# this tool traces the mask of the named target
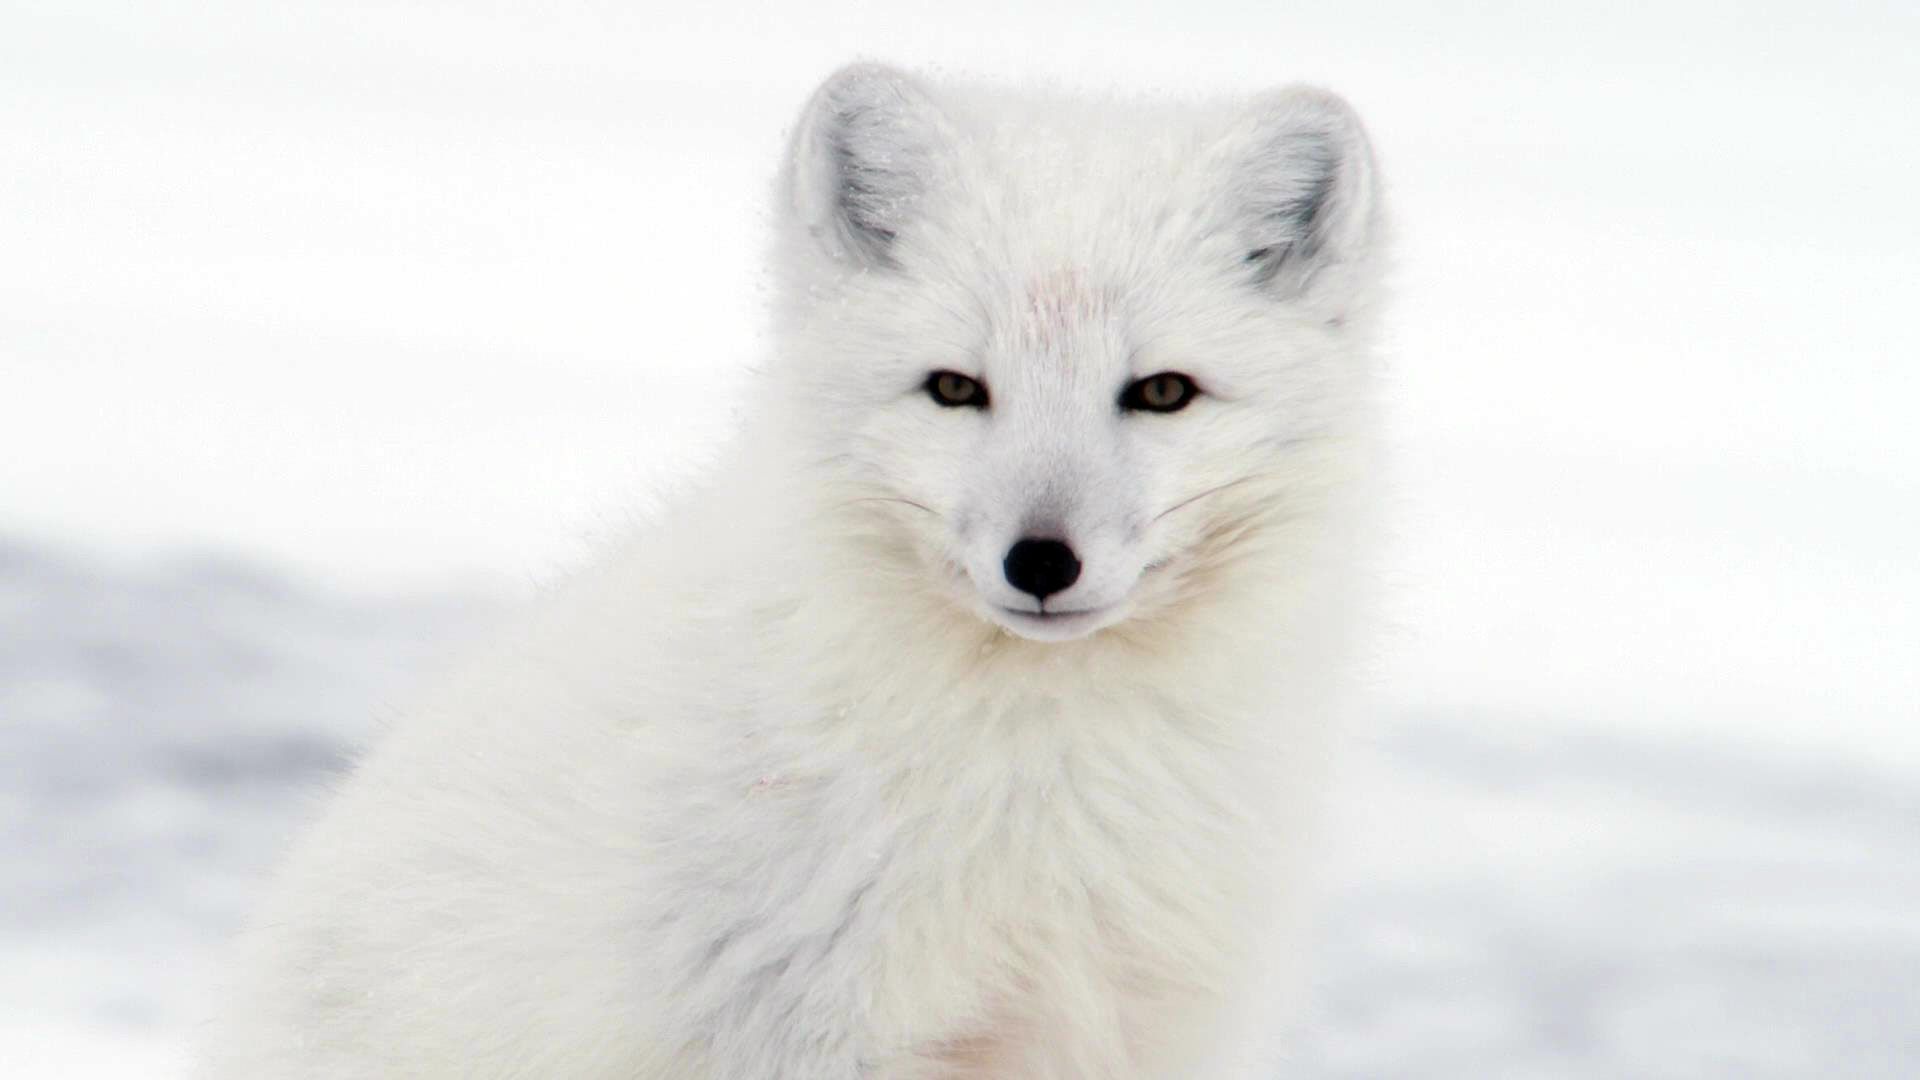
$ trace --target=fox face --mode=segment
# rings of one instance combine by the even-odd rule
[[[1197,596],[1233,587],[1233,569],[1267,535],[1316,505],[1332,453],[1361,422],[1368,381],[1365,330],[1378,249],[1372,156],[1357,118],[1339,99],[1296,88],[1225,106],[1140,107],[943,93],[887,68],[857,65],[829,79],[802,115],[783,182],[782,393],[796,398],[806,452],[834,477],[834,512],[872,536],[910,581],[1019,636],[1043,642],[1081,638],[1127,620],[1166,617]]]

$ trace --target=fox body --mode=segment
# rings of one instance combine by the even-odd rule
[[[703,482],[632,543],[556,592],[529,621],[383,738],[298,850],[241,954],[233,992],[205,1047],[204,1074],[217,1077],[448,1076],[830,1080],[928,1078],[1210,1078],[1271,1076],[1276,1000],[1299,965],[1287,933],[1306,858],[1309,812],[1360,582],[1371,464],[1370,337],[1381,244],[1373,159],[1358,121],[1338,98],[1297,87],[1225,103],[1151,105],[1055,99],[937,83],[863,64],[828,79],[802,113],[778,187],[776,355],[754,385],[743,435]]]

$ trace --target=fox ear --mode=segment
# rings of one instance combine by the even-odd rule
[[[1229,173],[1236,178],[1231,197],[1240,222],[1241,257],[1256,284],[1281,297],[1315,296],[1340,303],[1339,292],[1359,286],[1356,276],[1370,263],[1377,232],[1376,186],[1371,146],[1356,114],[1343,98],[1309,87],[1289,87],[1257,98],[1230,140],[1230,152],[1239,160]]]
[[[893,267],[896,238],[940,170],[942,152],[952,137],[947,120],[916,81],[904,73],[882,65],[861,62],[837,71],[814,93],[795,131],[789,177],[790,205],[801,223],[831,257],[861,265]]]

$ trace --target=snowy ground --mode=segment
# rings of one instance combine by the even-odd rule
[[[397,691],[490,610],[475,602],[426,599],[356,602],[304,592],[268,573],[223,560],[107,569],[0,543],[0,849],[0,1076],[161,1076],[174,1071],[220,941],[230,934],[320,783],[344,765],[352,742],[368,734]]]
[[[1368,116],[1390,184],[1402,257],[1389,386],[1399,477],[1393,621],[1343,794],[1343,833],[1301,1071],[1326,1077],[1920,1076],[1920,322],[1920,8],[1905,0],[1844,4],[1483,5],[1071,2],[766,6],[219,0],[185,9],[97,0],[16,0],[0,10],[0,1076],[167,1076],[176,1070],[215,946],[246,907],[313,791],[439,657],[640,512],[720,435],[757,340],[762,216],[784,124],[820,75],[855,53],[992,76],[1181,93],[1309,78],[1341,90]]]

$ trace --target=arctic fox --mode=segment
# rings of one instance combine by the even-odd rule
[[[861,64],[830,77],[802,112],[777,189],[775,353],[754,386],[742,436],[706,481],[631,545],[558,592],[526,626],[381,740],[304,842],[243,949],[227,1008],[209,1032],[204,1075],[235,1078],[412,1076],[829,1080],[1272,1077],[1276,1001],[1301,964],[1289,939],[1318,768],[1360,582],[1372,466],[1372,336],[1382,233],[1373,156],[1356,116],[1338,97],[1302,87],[1207,103],[1100,102],[961,86]]]

